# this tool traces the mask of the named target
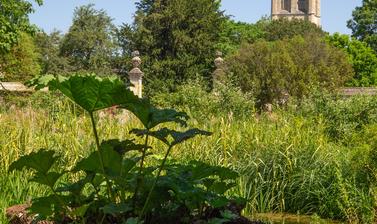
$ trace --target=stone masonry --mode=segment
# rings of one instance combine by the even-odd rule
[[[294,18],[307,20],[317,25],[317,26],[321,26],[321,9],[320,0],[272,0],[271,15],[272,19],[286,18],[290,19]]]

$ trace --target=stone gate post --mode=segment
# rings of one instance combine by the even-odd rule
[[[222,57],[222,52],[218,51],[216,53],[216,59],[214,61],[216,69],[213,73],[213,80],[216,84],[216,82],[221,82],[224,78],[224,72],[223,68],[224,60]]]
[[[129,77],[129,79],[132,85],[130,88],[133,92],[134,94],[140,98],[142,98],[142,78],[144,74],[143,73],[140,69],[141,62],[142,62],[139,56],[140,56],[139,51],[136,51],[132,52],[132,61],[133,69],[128,73]]]

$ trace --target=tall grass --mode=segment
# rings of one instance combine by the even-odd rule
[[[360,136],[354,138],[361,143],[350,146],[333,140],[328,133],[328,122],[323,115],[313,115],[307,116],[297,113],[289,113],[285,111],[278,111],[272,116],[267,115],[255,116],[254,112],[241,109],[245,116],[239,117],[229,111],[203,114],[198,120],[193,119],[191,125],[214,132],[211,137],[201,137],[187,142],[173,151],[172,157],[184,163],[190,160],[197,159],[213,164],[231,167],[240,173],[240,179],[233,192],[247,199],[246,215],[263,212],[285,212],[305,214],[317,214],[322,217],[338,219],[362,223],[372,223],[375,216],[375,173],[373,159],[376,144],[363,139],[365,132],[374,137],[376,128],[372,125]],[[62,165],[69,169],[74,163],[92,150],[90,120],[81,110],[67,101],[54,97],[49,100],[58,100],[43,108],[35,108],[30,105],[22,108],[2,108],[0,115],[0,209],[2,210],[11,205],[28,201],[31,197],[42,194],[46,189],[41,188],[27,182],[28,173],[6,173],[10,163],[20,156],[41,148],[53,149],[63,157]],[[125,114],[112,115],[108,113],[100,119],[99,130],[105,138],[130,138],[129,129],[138,125],[137,121]],[[153,150],[157,158],[162,152],[161,145],[155,141]],[[190,111],[194,116],[201,112],[199,107],[196,111]],[[7,223],[2,212],[0,223]],[[224,102],[219,101],[218,111]]]

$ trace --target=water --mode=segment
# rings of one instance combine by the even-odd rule
[[[262,214],[256,214],[252,219],[256,220],[260,220],[268,224],[339,224],[341,223],[331,220],[326,220],[322,219],[317,216],[313,215],[314,216],[296,215],[280,213],[264,213]]]

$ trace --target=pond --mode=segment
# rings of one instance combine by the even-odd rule
[[[322,219],[315,215],[311,216],[301,215],[296,215],[280,213],[265,213],[261,214],[257,214],[252,217],[253,220],[259,220],[264,222],[267,224],[340,224],[340,222],[337,222],[332,220],[328,220]]]

